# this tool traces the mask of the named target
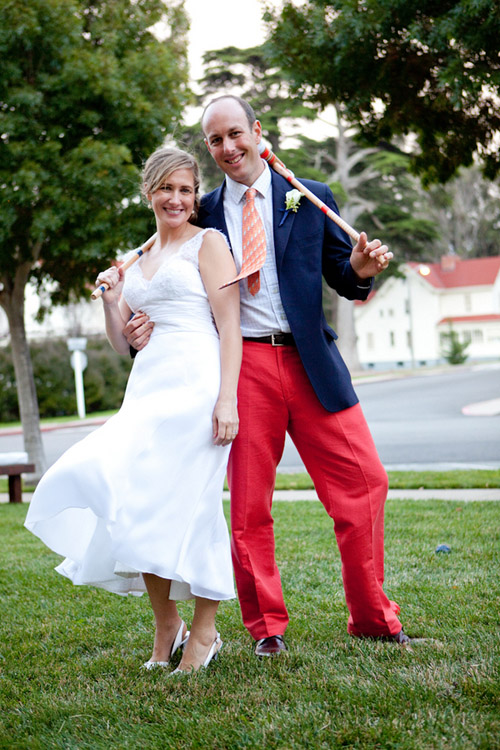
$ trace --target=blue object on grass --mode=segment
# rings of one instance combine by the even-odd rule
[[[451,548],[447,545],[445,544],[441,544],[439,545],[438,545],[435,551],[437,553],[449,553],[451,552]]]

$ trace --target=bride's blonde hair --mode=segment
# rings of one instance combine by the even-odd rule
[[[200,200],[199,192],[200,184],[200,173],[198,164],[195,158],[187,152],[173,147],[162,147],[154,152],[147,160],[144,166],[142,174],[142,182],[141,193],[147,201],[147,195],[153,193],[160,188],[174,171],[181,169],[188,169],[192,171],[193,175],[195,195],[194,212],[193,220],[197,216]]]

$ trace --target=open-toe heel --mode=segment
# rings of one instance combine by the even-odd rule
[[[215,661],[218,657],[219,652],[224,644],[221,639],[219,633],[217,633],[215,638],[203,663],[202,663],[198,669],[207,668],[211,661]],[[183,670],[178,667],[170,673],[170,676],[175,675],[183,675],[190,674],[198,670],[191,669],[189,670]]]
[[[177,650],[185,645],[189,637],[190,632],[188,629],[185,635],[183,635],[184,629],[187,625],[182,620],[171,648],[170,657],[173,657]],[[150,670],[159,667],[168,667],[171,661],[157,661],[149,660],[141,666],[143,669]]]

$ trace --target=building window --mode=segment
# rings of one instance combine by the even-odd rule
[[[391,331],[389,332],[390,346],[393,347],[395,346],[395,336],[393,331]]]
[[[464,297],[465,312],[470,312],[472,308],[471,302],[471,298],[470,294],[465,294]]]
[[[483,341],[483,331],[479,329],[476,329],[472,331],[472,341],[476,343],[482,343]]]
[[[367,348],[369,349],[373,349],[374,347],[374,336],[373,332],[368,332],[367,335]]]
[[[463,343],[470,343],[472,339],[472,336],[471,331],[463,331],[462,334],[462,339]]]

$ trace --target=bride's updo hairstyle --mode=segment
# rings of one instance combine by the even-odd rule
[[[143,168],[141,193],[147,201],[147,195],[153,193],[165,184],[171,174],[175,171],[181,169],[186,169],[191,170],[193,174],[195,194],[195,200],[192,220],[195,220],[198,212],[200,200],[199,192],[200,184],[200,174],[198,164],[194,157],[190,154],[180,149],[167,147],[162,147],[154,152],[147,160]]]

